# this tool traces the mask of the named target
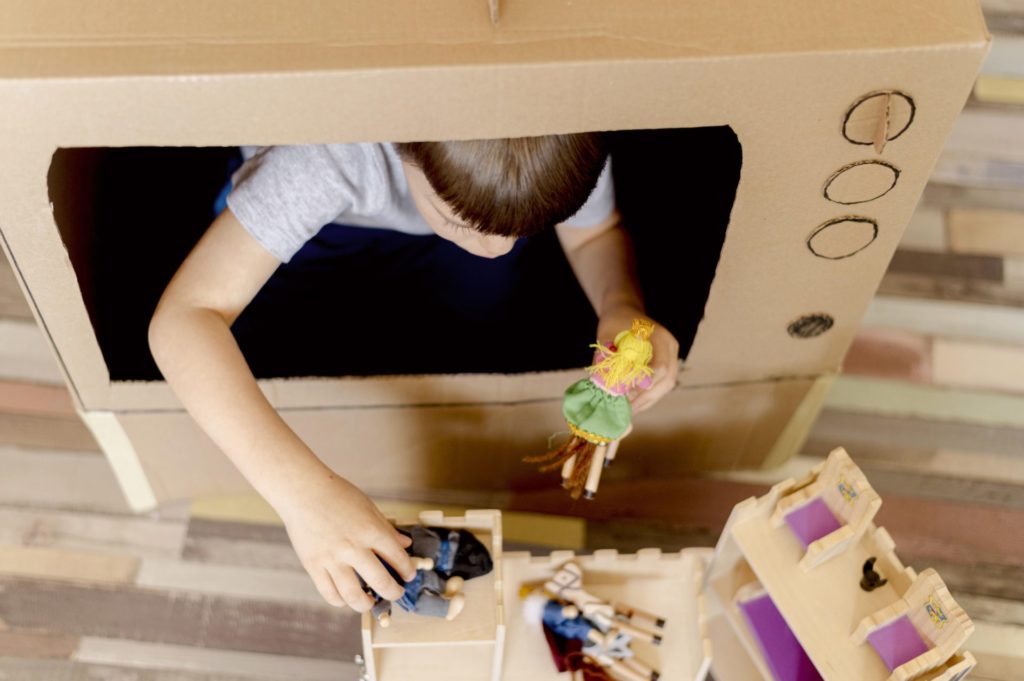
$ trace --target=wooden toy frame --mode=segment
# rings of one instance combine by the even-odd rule
[[[495,569],[489,574],[466,582],[463,591],[466,595],[466,608],[455,620],[448,621],[414,615],[395,608],[389,628],[382,628],[369,613],[363,613],[361,627],[367,681],[402,681],[422,677],[422,670],[444,665],[446,659],[459,660],[459,666],[446,664],[445,681],[499,681],[506,627],[503,602],[503,570],[501,513],[494,510],[469,510],[462,516],[446,516],[440,511],[423,511],[414,522],[428,525],[471,530],[490,550]]]

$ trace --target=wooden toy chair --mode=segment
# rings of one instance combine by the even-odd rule
[[[807,550],[799,564],[806,570],[822,563],[857,542],[870,525],[881,504],[881,500],[862,473],[843,448],[837,448],[831,452],[825,461],[812,469],[808,480],[778,501],[772,516],[772,524],[777,527],[787,523]]]
[[[910,681],[947,664],[974,630],[973,622],[955,601],[939,576],[933,569],[926,569],[918,576],[900,600],[863,619],[852,635],[852,642],[858,646],[866,641],[874,647],[891,673],[886,681]],[[963,678],[960,662],[935,678]]]

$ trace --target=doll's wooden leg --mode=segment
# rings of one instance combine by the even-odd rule
[[[606,454],[604,460],[604,468],[610,468],[616,456],[621,440],[615,440],[608,445]]]
[[[566,460],[563,464],[561,474],[563,487],[568,487],[575,468],[576,459],[576,455],[573,455]]]
[[[616,614],[630,622],[652,627],[658,629],[663,629],[666,624],[666,619],[648,612],[640,610],[628,605],[620,603],[615,603],[614,606]]]
[[[637,659],[634,657],[632,658],[626,658],[622,660],[622,663],[641,676],[649,681],[657,681],[660,677],[660,673]]]
[[[465,595],[462,593],[456,593],[449,601],[449,608],[445,619],[450,621],[453,620],[461,613],[465,606]]]
[[[599,445],[595,450],[591,463],[584,489],[583,495],[585,499],[593,499],[596,494],[607,453],[608,447],[604,445]]]
[[[660,633],[651,632],[625,622],[619,621],[615,621],[614,626],[634,639],[646,641],[654,645],[660,645],[662,641],[662,637]]]
[[[453,596],[461,591],[464,584],[464,578],[457,576],[452,576],[446,581],[445,588],[445,594],[448,596]]]
[[[425,557],[411,556],[411,560],[416,570],[424,570],[428,571],[433,570],[435,564],[433,558]]]
[[[607,669],[611,671],[613,675],[625,681],[650,681],[650,677],[642,674],[632,669],[621,660],[605,659],[610,663],[605,665]]]

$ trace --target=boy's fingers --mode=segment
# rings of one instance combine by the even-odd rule
[[[386,599],[391,601],[398,600],[404,593],[404,589],[387,570],[377,555],[368,550],[351,559],[352,566],[365,582],[369,586],[377,593]]]
[[[321,596],[331,605],[335,607],[344,607],[346,603],[340,594],[331,576],[326,569],[320,569],[310,572],[311,579]]]
[[[352,610],[362,613],[369,611],[373,604],[373,599],[363,591],[354,572],[351,567],[341,564],[328,564],[326,568],[338,592]]]
[[[372,548],[378,556],[389,564],[405,581],[409,581],[415,576],[416,570],[409,555],[401,547],[392,545],[389,541],[383,544]]]

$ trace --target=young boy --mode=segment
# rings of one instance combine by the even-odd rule
[[[361,227],[384,227],[412,234],[435,234],[472,254],[493,260],[511,251],[517,238],[554,226],[568,261],[599,318],[597,338],[607,342],[644,312],[634,274],[630,242],[618,223],[604,141],[598,133],[529,138],[404,144],[357,144],[266,148],[248,160],[237,174],[228,205],[191,252],[164,292],[150,325],[150,346],[158,366],[189,412],[283,520],[297,554],[322,596],[331,604],[366,612],[373,602],[361,589],[357,575],[386,599],[397,600],[403,591],[378,559],[386,561],[406,580],[415,574],[406,552],[407,540],[394,529],[361,491],[328,467],[289,428],[263,396],[231,332],[231,325],[281,264],[290,260],[323,226],[334,222]],[[651,388],[635,398],[634,410],[646,409],[675,385],[679,343],[659,324],[653,337],[656,370]]]

